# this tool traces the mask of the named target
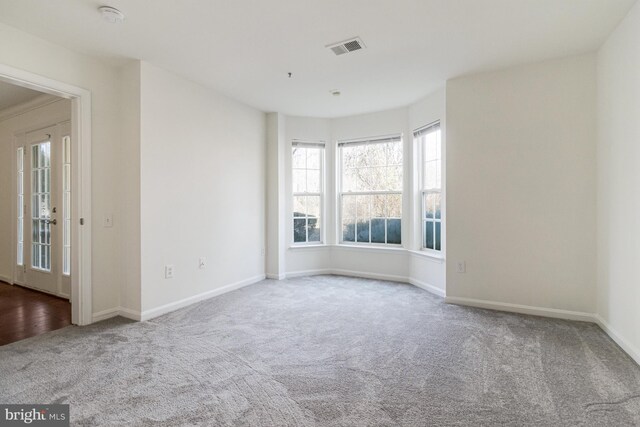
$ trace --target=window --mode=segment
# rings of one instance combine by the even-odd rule
[[[440,124],[436,123],[420,129],[414,132],[414,141],[419,144],[421,152],[422,175],[421,179],[422,217],[423,228],[422,239],[422,248],[437,251],[442,251],[442,213],[441,209],[442,201],[442,162],[441,131]]]
[[[23,266],[24,262],[24,147],[19,147],[17,150],[17,207],[17,251],[16,255],[17,265]]]
[[[403,165],[402,140],[400,136],[379,139],[339,143],[341,178],[340,182],[341,242],[348,243],[401,244],[402,189],[403,183]]]
[[[63,144],[63,213],[63,246],[62,269],[62,273],[65,275],[70,275],[71,271],[71,186],[71,141],[70,136],[64,136],[62,140]]]
[[[316,243],[322,243],[323,181],[324,143],[312,143],[293,141],[292,146],[292,172],[293,194],[293,244]]]

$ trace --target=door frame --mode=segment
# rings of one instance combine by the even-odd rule
[[[72,162],[75,172],[72,176],[72,215],[73,219],[71,229],[72,239],[71,260],[71,299],[72,323],[78,325],[87,325],[92,323],[92,292],[91,279],[92,275],[91,232],[91,129],[91,91],[3,64],[0,64],[0,80],[9,83],[71,100],[72,107],[71,120],[72,150]],[[15,279],[16,259],[16,251],[12,249],[13,277]],[[15,233],[12,233],[12,248],[16,247]]]

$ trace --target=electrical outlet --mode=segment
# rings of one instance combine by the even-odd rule
[[[113,214],[108,214],[104,216],[104,220],[103,224],[105,228],[108,228],[113,227]]]
[[[206,267],[206,258],[202,257],[200,258],[199,259],[199,269],[205,269]]]
[[[174,276],[174,266],[172,265],[166,265],[165,268],[165,279],[172,279]]]
[[[457,273],[466,273],[466,262],[464,261],[459,261],[456,263],[456,267]]]

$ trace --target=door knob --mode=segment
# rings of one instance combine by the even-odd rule
[[[47,224],[51,224],[55,225],[57,224],[57,220],[55,219],[51,220],[46,220],[45,224],[46,223]]]

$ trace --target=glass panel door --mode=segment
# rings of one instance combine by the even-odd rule
[[[42,270],[47,272],[51,270],[51,141],[46,141],[41,143],[31,145],[32,162],[31,175],[31,187],[32,207],[31,211],[32,223],[31,267]]]

